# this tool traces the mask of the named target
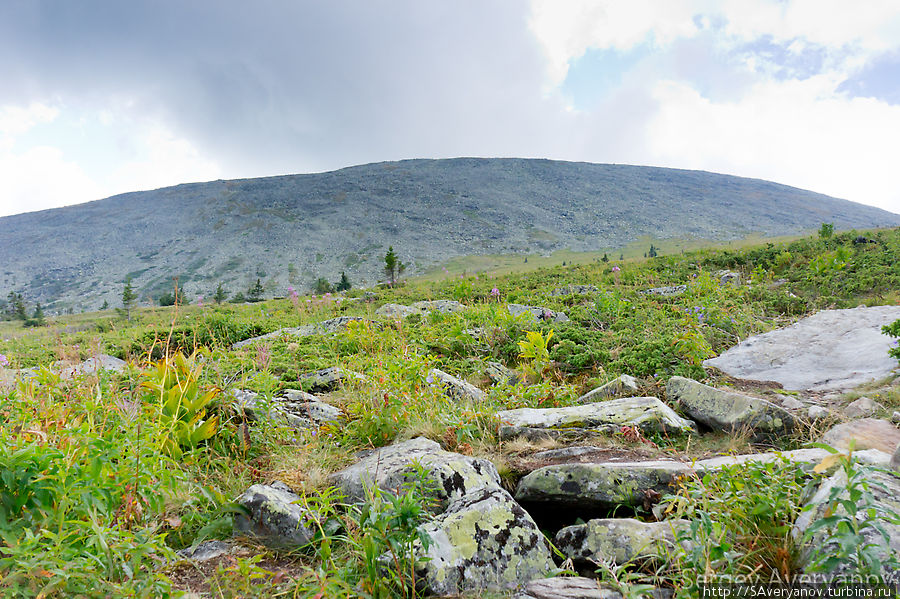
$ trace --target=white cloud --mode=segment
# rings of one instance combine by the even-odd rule
[[[0,216],[50,208],[93,200],[100,197],[100,187],[87,176],[77,164],[65,158],[59,149],[46,146],[39,146],[27,149],[23,152],[0,151],[0,181],[2,181],[2,194],[0,194]]]
[[[755,85],[739,102],[712,102],[684,83],[662,80],[653,89],[660,108],[646,126],[646,144],[653,162],[667,166],[716,171],[772,180],[900,212],[900,194],[895,185],[896,139],[900,138],[900,108],[869,98],[846,98],[835,93],[836,78],[820,75],[803,81],[769,81]]]

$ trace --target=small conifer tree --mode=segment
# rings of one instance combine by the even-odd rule
[[[227,298],[228,294],[221,283],[219,283],[213,296],[213,300],[214,300],[216,304],[220,304],[224,302]]]
[[[385,274],[389,277],[391,285],[393,285],[406,268],[406,264],[402,263],[395,253],[392,246],[389,246],[389,249],[384,259],[385,264],[384,269]]]
[[[258,278],[255,284],[250,287],[247,294],[247,301],[252,302],[257,302],[261,301],[264,290],[260,279]]]
[[[126,319],[130,321],[130,313],[137,301],[137,296],[133,289],[130,277],[126,279],[122,295],[122,301],[126,316]]]
[[[340,280],[335,287],[336,291],[340,292],[347,291],[351,289],[352,285],[346,273],[342,271]]]

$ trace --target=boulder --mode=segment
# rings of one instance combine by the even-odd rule
[[[780,436],[791,432],[796,425],[796,420],[788,411],[765,400],[729,391],[720,390],[687,378],[675,376],[669,379],[667,386],[667,393],[671,401],[677,400],[682,408],[689,416],[713,429],[735,434],[746,431],[755,439]]]
[[[837,391],[851,389],[863,383],[888,376],[897,368],[897,361],[887,354],[893,340],[881,332],[881,327],[900,318],[900,306],[878,306],[839,310],[826,310],[799,321],[792,326],[749,338],[715,358],[705,361],[703,365],[715,367],[733,377],[756,380],[775,381],[792,390]]]
[[[827,444],[836,449],[843,450],[848,450],[853,440],[855,450],[875,449],[891,455],[900,442],[900,430],[888,421],[868,418],[863,418],[834,426],[822,436],[821,442]]]
[[[298,429],[313,428],[316,423],[305,415],[294,413],[284,406],[278,398],[267,400],[254,392],[246,390],[231,390],[230,393],[234,400],[233,404],[236,410],[243,414],[250,421],[280,425],[286,425]]]
[[[720,270],[715,273],[715,276],[721,286],[741,286],[741,277],[740,273],[728,270]]]
[[[523,408],[496,412],[501,422],[500,437],[506,439],[522,436],[530,438],[546,438],[569,434],[581,435],[589,431],[612,433],[617,432],[624,426],[636,426],[647,432],[684,433],[695,431],[697,427],[694,423],[679,416],[657,398],[647,397],[637,397],[612,400],[561,408]]]
[[[412,315],[420,315],[427,314],[427,310],[419,309],[412,306],[390,303],[382,306],[375,311],[376,316],[394,319],[402,319]]]
[[[331,475],[330,482],[341,489],[350,501],[361,502],[366,500],[368,489],[375,485],[384,490],[397,490],[415,472],[417,464],[429,470],[429,479],[436,484],[436,495],[445,506],[448,501],[461,497],[483,488],[500,487],[500,478],[495,466],[486,460],[445,451],[435,442],[423,437],[419,437],[379,449],[355,464]]]
[[[534,580],[527,583],[521,591],[514,595],[512,599],[622,599],[622,595],[617,591],[602,585],[599,580],[582,577],[557,577]]]
[[[814,421],[821,420],[827,418],[832,417],[832,412],[828,409],[824,407],[816,405],[813,405],[808,408],[807,412],[807,416],[809,420]]]
[[[491,361],[486,363],[485,373],[494,385],[502,383],[512,385],[516,384],[522,380],[522,375],[508,368],[499,362]]]
[[[642,291],[639,293],[650,295],[655,295],[669,297],[681,295],[687,291],[687,285],[677,285],[675,286],[668,286],[652,288]]]
[[[341,331],[346,329],[350,322],[364,322],[372,326],[379,326],[378,323],[359,317],[352,317],[343,316],[326,320],[321,322],[304,325],[300,327],[289,327],[280,329],[266,334],[236,342],[230,348],[237,349],[263,340],[282,337],[296,336],[301,337],[315,335],[324,335]]]
[[[341,409],[320,400],[315,396],[299,390],[288,389],[283,392],[285,397],[275,398],[280,406],[288,413],[311,420],[319,425],[340,420],[344,415]]]
[[[78,376],[93,375],[105,370],[117,372],[121,372],[126,367],[126,362],[118,358],[104,354],[99,354],[89,358],[82,362],[75,364],[70,364],[60,361],[54,363],[51,369],[59,374],[62,379],[71,379]]]
[[[694,471],[689,464],[668,460],[655,460],[639,462],[613,462],[551,465],[533,471],[520,480],[515,496],[518,501],[525,503],[545,503],[589,509],[611,509],[620,505],[642,506],[649,498],[672,491],[676,477],[689,475]]]
[[[502,488],[494,487],[471,492],[452,501],[445,512],[436,519],[420,527],[432,540],[427,552],[417,547],[417,556],[428,559],[417,566],[418,575],[429,593],[440,595],[451,595],[515,589],[525,581],[548,576],[555,568],[549,548],[542,533],[531,517]]]
[[[234,547],[231,543],[218,540],[206,540],[193,547],[189,547],[176,551],[176,555],[181,558],[190,560],[199,563],[206,562],[231,553]]]
[[[569,319],[565,313],[552,311],[546,308],[516,304],[508,304],[507,308],[510,314],[516,316],[527,313],[539,320],[557,322],[568,322]]]
[[[302,385],[306,389],[313,393],[327,393],[336,390],[348,380],[365,380],[365,376],[355,372],[347,371],[338,367],[327,368],[299,375],[298,380]]]
[[[449,313],[458,312],[466,309],[466,306],[457,301],[449,300],[425,300],[412,303],[412,307],[424,311],[431,311],[443,313]]]
[[[793,397],[785,396],[780,399],[781,406],[786,409],[791,410],[800,410],[804,408],[805,404],[801,401]]]
[[[244,509],[234,516],[234,532],[236,536],[242,535],[250,537],[271,548],[288,549],[300,547],[309,543],[315,535],[314,513],[297,504],[302,499],[283,483],[277,482],[271,485],[253,485],[235,501]]]
[[[636,394],[639,390],[639,385],[637,379],[631,375],[623,374],[618,377],[594,389],[578,398],[578,403],[586,403],[593,402],[605,399],[610,399],[618,396]]]
[[[484,400],[484,393],[472,384],[462,380],[447,373],[435,368],[430,371],[426,380],[430,384],[434,384],[442,386],[446,394],[451,398],[457,401],[465,401],[480,402]]]
[[[676,533],[689,529],[690,523],[684,520],[665,520],[658,522],[644,522],[631,518],[590,519],[587,523],[564,527],[555,536],[554,544],[564,555],[577,563],[603,563],[621,565],[634,561],[662,560],[673,552],[676,546]]]
[[[848,404],[844,410],[845,417],[852,419],[865,418],[873,415],[885,409],[883,405],[867,397],[863,396]]]
[[[570,284],[565,286],[554,289],[551,293],[551,296],[584,295],[595,293],[599,290],[597,287],[593,285]]]

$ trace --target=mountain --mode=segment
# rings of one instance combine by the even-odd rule
[[[260,278],[270,293],[283,294],[288,284],[306,290],[319,276],[335,282],[344,270],[356,285],[370,285],[382,279],[383,256],[391,244],[414,274],[459,255],[547,252],[564,248],[579,251],[614,249],[640,237],[727,240],[758,232],[768,236],[798,233],[832,221],[838,229],[900,225],[900,215],[771,182],[703,172],[650,167],[537,160],[460,158],[440,160],[411,160],[355,166],[332,172],[189,184],[125,194],[85,204],[0,218],[0,293],[23,292],[28,300],[61,307],[97,308],[104,299],[117,306],[126,276],[145,299],[172,289],[172,278],[177,276],[188,294],[211,294],[219,282],[234,293]]]

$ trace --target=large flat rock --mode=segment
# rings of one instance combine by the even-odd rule
[[[775,381],[792,390],[835,391],[847,390],[869,381],[885,377],[897,368],[897,360],[887,355],[893,339],[881,333],[881,327],[900,318],[900,306],[878,306],[839,310],[826,310],[804,319],[789,327],[749,338],[715,358],[704,361],[704,365],[714,367],[732,376],[745,379]]]

